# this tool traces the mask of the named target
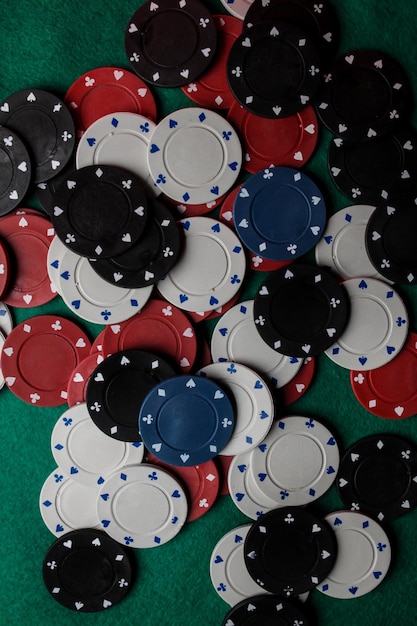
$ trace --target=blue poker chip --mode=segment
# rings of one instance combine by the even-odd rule
[[[272,167],[256,173],[244,183],[236,197],[233,209],[233,217],[236,230],[241,240],[250,251],[272,261],[286,261],[298,258],[314,247],[319,241],[326,223],[326,207],[322,193],[310,178],[296,169],[283,167]]]
[[[234,409],[224,390],[211,380],[195,376],[179,376],[165,380],[153,388],[146,397],[142,404],[139,415],[139,430],[145,446],[159,459],[174,466],[192,466],[203,463],[213,458],[224,448],[231,438],[235,423]]]

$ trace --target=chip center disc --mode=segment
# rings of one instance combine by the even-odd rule
[[[148,147],[146,140],[142,134],[133,130],[128,130],[121,132],[108,134],[100,140],[94,151],[94,164],[104,164],[113,165],[124,168],[129,172],[134,167],[136,173],[144,180],[149,176],[149,171],[147,166],[146,155]]]
[[[341,273],[346,276],[348,275],[352,277],[360,276],[363,268],[365,234],[366,232],[366,221],[360,223],[356,222],[345,226],[334,238],[332,256],[337,267],[341,269]]]
[[[115,495],[112,501],[112,513],[118,525],[126,531],[140,536],[155,532],[160,529],[168,522],[171,512],[171,506],[168,495],[156,485],[142,483],[137,481],[122,487]]]
[[[199,36],[198,30],[192,17],[181,11],[173,8],[165,11],[161,10],[149,20],[141,34],[142,44],[141,48],[148,60],[156,66],[166,68],[179,67],[187,63],[195,53],[198,44]]]
[[[316,286],[291,282],[283,285],[274,295],[270,307],[272,323],[273,327],[285,335],[286,339],[294,341],[310,341],[328,325],[329,317],[329,310],[328,301],[324,293]]]
[[[389,505],[393,502],[399,501],[407,492],[410,484],[410,477],[406,466],[399,461],[395,461],[392,457],[382,454],[377,458],[367,459],[362,462],[355,473],[355,485],[359,498],[369,506],[379,509]]]
[[[55,142],[55,138],[60,136],[59,130],[56,126],[52,117],[43,110],[36,107],[36,105],[32,105],[29,111],[25,108],[16,111],[9,117],[8,124],[21,136],[25,138],[25,142],[30,148],[34,161],[38,167],[43,165],[48,162],[50,156],[56,152],[57,147]]]
[[[344,529],[343,527],[338,529],[337,538],[338,551],[336,561],[332,570],[329,576],[330,580],[340,584],[356,584],[367,578],[370,574],[375,565],[376,559],[372,542],[369,539],[364,533],[354,529]]]
[[[391,321],[386,309],[381,301],[372,297],[351,296],[351,311],[347,326],[342,335],[338,341],[341,347],[349,352],[357,354],[368,354],[381,348],[386,342],[391,332],[392,328]],[[362,329],[359,334],[357,329]]]
[[[346,148],[344,156],[346,168],[352,180],[365,189],[369,188],[371,182],[372,188],[388,189],[399,177],[404,164],[404,160],[399,143],[393,139],[384,137],[381,139],[374,139],[368,142],[352,143]]]
[[[73,464],[84,471],[99,474],[112,468],[121,466],[126,455],[125,447],[125,443],[110,437],[101,432],[90,418],[81,422],[71,429],[70,433],[67,440],[67,447]]]
[[[265,570],[272,578],[290,582],[302,578],[314,569],[319,557],[316,546],[310,535],[301,529],[293,527],[291,528],[281,528],[277,531],[272,531],[265,539],[262,550],[262,563]]]
[[[60,564],[59,573],[59,579],[64,589],[75,598],[87,598],[105,595],[110,590],[114,583],[115,574],[111,563],[104,553],[98,549],[85,547],[73,551],[64,558]]]
[[[119,345],[121,349],[125,350],[134,349],[139,345],[141,350],[152,352],[155,348],[155,338],[159,337],[163,338],[164,352],[170,355],[180,355],[181,337],[177,329],[174,324],[166,320],[156,317],[149,317],[141,318],[141,323],[128,326],[121,333]],[[170,311],[170,305],[167,305],[166,310]]]
[[[86,257],[79,257],[75,270],[75,275],[74,280],[77,292],[82,295],[84,300],[96,306],[109,306],[114,307],[125,300],[128,291],[97,277],[97,275]]]
[[[194,451],[207,446],[214,436],[218,422],[217,415],[211,404],[205,398],[188,393],[184,395],[179,394],[167,400],[158,412],[158,431],[162,440],[166,442],[171,448],[181,451],[190,449]]]
[[[408,268],[416,268],[416,246],[415,241],[417,230],[417,211],[413,210],[417,207],[413,207],[413,209],[403,212],[399,209],[387,222],[383,231],[383,244],[388,258],[401,267]]]
[[[35,231],[30,232],[26,231],[19,231],[7,237],[15,257],[18,270],[13,288],[14,291],[27,292],[34,292],[45,282],[49,282],[49,278],[42,275],[39,269],[39,265],[46,262],[48,251],[48,241],[39,236]],[[18,284],[23,278],[24,284]]]
[[[284,487],[292,490],[297,490],[304,489],[317,481],[323,472],[324,468],[324,455],[317,442],[311,437],[298,433],[292,433],[280,437],[270,448],[268,453],[266,466],[268,474],[276,485]],[[294,458],[297,458],[297,465],[294,464]]]
[[[381,398],[390,403],[400,402],[404,404],[414,400],[417,395],[416,381],[417,363],[417,358],[415,352],[406,346],[395,358],[395,367],[389,367],[389,385],[387,385],[387,371],[383,367],[368,371],[369,382],[369,386],[373,394],[377,397]]]
[[[136,427],[141,404],[147,394],[159,381],[148,372],[133,369],[129,370],[123,370],[112,378],[106,388],[105,399],[106,412],[119,424],[131,427]]]
[[[94,528],[98,523],[95,505],[91,497],[97,493],[89,487],[81,483],[74,480],[67,480],[62,484],[57,493],[56,498],[56,509],[61,519],[68,528]]]
[[[214,180],[220,175],[225,159],[225,153],[219,137],[210,128],[198,126],[188,126],[177,130],[167,140],[164,151],[165,166],[170,175],[178,184],[190,188],[195,188],[205,185]]]
[[[311,220],[311,210],[310,205],[306,197],[300,190],[289,185],[280,184],[263,187],[256,195],[251,208],[251,219],[255,228],[263,239],[279,244],[297,241],[305,232]],[[292,215],[290,219],[285,219],[288,214]]]
[[[257,41],[247,50],[244,60],[244,76],[251,92],[262,98],[279,103],[284,103],[300,91],[304,78],[305,68],[303,60],[297,49],[288,42],[275,38],[271,46],[271,37],[266,37]]]
[[[389,85],[380,73],[370,68],[362,67],[351,67],[342,72],[334,81],[332,93],[333,105],[341,119],[348,123],[361,124],[371,124],[380,118],[388,109],[391,103],[391,97]]]
[[[53,391],[61,388],[66,389],[69,378],[71,374],[78,362],[75,351],[72,346],[65,337],[50,333],[45,333],[31,336],[26,340],[19,350],[18,359],[18,367],[23,378],[29,386],[37,390],[44,391]]]
[[[283,357],[278,353],[267,345],[260,336],[252,319],[247,319],[242,321],[233,328],[228,336],[226,353],[230,356],[230,360],[238,362],[244,363],[255,370],[263,371],[267,374],[276,368],[281,361]]]
[[[258,156],[267,161],[270,158],[272,163],[276,158],[277,152],[283,157],[292,151],[296,150],[299,145],[302,135],[302,128],[300,123],[300,119],[296,116],[291,116],[286,118],[270,119],[249,115],[245,120],[243,135],[245,136],[248,143],[248,147]]]

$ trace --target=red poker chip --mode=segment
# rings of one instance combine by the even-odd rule
[[[103,352],[105,356],[121,351],[133,349],[143,350],[160,354],[170,362],[179,366],[181,373],[189,373],[194,363],[197,352],[197,342],[194,327],[185,313],[166,301],[152,298],[137,315],[119,324],[111,324],[106,327],[103,338]]]
[[[218,455],[215,459],[216,464],[218,468],[220,477],[220,484],[219,495],[229,495],[228,476],[229,468],[234,456],[222,455]]]
[[[224,196],[217,198],[206,203],[193,205],[193,204],[178,203],[174,200],[164,195],[162,197],[164,203],[170,206],[176,210],[179,219],[185,218],[205,215],[209,213],[217,207],[224,200]]]
[[[68,382],[67,393],[67,402],[69,407],[86,402],[86,390],[89,379],[91,375],[104,358],[100,352],[96,351],[90,354],[80,362],[78,364],[71,374]]]
[[[91,348],[91,354],[98,352],[102,353],[103,351],[103,342],[105,330],[104,328],[97,336],[93,342]]]
[[[257,271],[273,271],[281,268],[291,263],[291,261],[273,261],[265,259],[249,251],[248,251],[250,262],[250,269]],[[233,207],[235,199],[242,185],[238,185],[227,195],[220,210],[219,217],[220,220],[232,227],[234,223],[233,220]]]
[[[214,461],[210,460],[198,465],[192,466],[173,466],[161,461],[148,452],[147,455],[147,462],[164,468],[171,473],[174,477],[178,478],[185,488],[189,498],[189,506],[187,520],[189,522],[196,520],[209,511],[215,502],[219,492],[220,481],[217,467]]]
[[[13,272],[9,283],[9,287],[3,298],[4,302],[9,305],[21,308],[41,306],[56,297],[57,293],[52,287],[47,268],[47,257],[50,244],[54,236],[54,229],[50,221],[39,213],[29,210],[20,210],[0,218],[0,236],[7,247]]]
[[[73,322],[64,318],[52,315],[41,315],[30,318],[16,326],[8,336],[2,350],[1,365],[6,384],[13,394],[27,403],[44,407],[59,406],[66,403],[68,382],[72,372],[83,359],[88,356],[91,345],[86,333]]]
[[[313,107],[310,104],[297,113],[288,117],[271,119],[258,116],[243,108],[236,100],[228,110],[228,120],[238,131],[242,140],[244,153],[243,165],[246,170],[253,174],[260,170],[273,166],[285,166],[298,169],[305,165],[312,155],[316,146],[318,138],[318,121]]]
[[[136,75],[124,69],[115,67],[100,67],[91,70],[78,78],[69,88],[65,96],[64,101],[74,116],[76,126],[80,136],[96,120],[110,113],[123,112],[136,113],[155,121],[157,113],[155,99],[149,87]]]
[[[234,43],[242,32],[243,21],[235,17],[224,15],[213,15],[217,31],[217,44],[215,57],[207,70],[194,81],[187,85],[181,87],[182,91],[194,102],[201,106],[210,108],[214,110],[219,109],[228,109],[234,103],[235,99],[230,89],[227,78],[226,65],[229,53]]]
[[[279,390],[281,399],[284,405],[287,406],[291,404],[301,397],[308,389],[313,379],[315,368],[315,361],[314,357],[307,357],[304,361],[301,367],[294,378]]]
[[[0,298],[3,298],[7,292],[9,286],[11,275],[11,264],[9,255],[6,247],[4,243],[0,239]]]
[[[356,398],[365,409],[378,417],[395,420],[411,417],[417,413],[417,333],[410,332],[406,342],[400,352],[393,360],[379,368],[363,372],[355,371],[350,371],[350,383]]]

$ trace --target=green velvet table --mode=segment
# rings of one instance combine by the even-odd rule
[[[81,624],[133,626],[219,626],[229,608],[212,588],[209,573],[210,554],[217,541],[233,527],[251,521],[238,511],[228,496],[221,497],[207,515],[187,525],[173,541],[157,548],[137,551],[138,573],[134,588],[123,602],[107,611],[95,614],[78,614],[57,604],[44,588],[40,571],[44,554],[55,538],[44,525],[40,516],[38,502],[41,486],[55,465],[50,449],[50,431],[66,406],[44,409],[21,402],[5,387],[0,393],[0,573],[0,625],[39,626]],[[63,96],[75,79],[92,68],[110,65],[130,69],[124,50],[124,33],[130,17],[142,2],[136,0],[2,0],[0,18],[0,100],[21,89],[42,88]],[[417,623],[414,594],[417,577],[417,515],[415,511],[388,525],[394,556],[390,573],[376,591],[363,597],[350,600],[334,600],[313,590],[308,601],[316,621],[322,626],[391,626]],[[417,90],[416,19],[417,11],[415,0],[333,0],[340,18],[342,34],[339,51],[351,48],[374,48],[390,53],[408,69],[415,98]],[[333,364],[325,355],[318,357],[316,377],[309,391],[287,410],[287,414],[299,414],[321,419],[335,431],[343,449],[362,436],[377,432],[398,433],[417,443],[417,417],[394,421],[378,418],[364,410],[355,399],[349,384],[349,372]],[[312,175],[326,194],[330,214],[353,203],[336,191],[327,172],[326,157],[330,134],[322,129],[318,149],[304,170]],[[193,105],[179,89],[153,88],[158,108],[158,119],[175,109]],[[59,297],[44,307],[13,310],[15,322],[45,313],[59,314],[76,320]],[[409,310],[411,330],[417,330],[417,286],[399,290]],[[334,487],[312,507],[320,515],[343,507]],[[252,296],[265,275],[258,273],[248,278],[242,299]],[[93,339],[102,328],[77,320]],[[226,13],[219,0],[205,0],[214,13]],[[24,206],[38,206],[34,197],[29,196]],[[417,120],[414,106],[413,123]],[[209,335],[212,324],[205,329]]]

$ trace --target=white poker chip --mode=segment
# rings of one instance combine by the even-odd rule
[[[97,512],[96,505],[99,489],[98,485],[92,487],[75,480],[58,466],[48,477],[42,486],[39,501],[40,512],[43,520],[48,529],[57,537],[73,530],[84,528],[101,528]]]
[[[229,442],[219,454],[229,456],[234,456],[254,448],[265,438],[271,427],[274,416],[274,402],[270,391],[264,380],[248,367],[239,363],[229,362],[208,364],[196,373],[200,376],[205,376],[216,382],[232,398],[235,409],[235,424],[232,436]]]
[[[85,403],[81,403],[66,410],[58,419],[53,429],[51,437],[51,450],[57,465],[75,480],[91,487],[100,486],[107,476],[123,466],[141,463],[144,453],[144,447],[142,442],[126,442],[115,439],[104,434],[95,424],[91,418]]]
[[[53,249],[48,258],[48,271],[51,278],[51,282],[57,286],[57,290],[68,307],[72,311],[79,317],[90,322],[100,324],[114,324],[126,320],[138,313],[150,298],[153,289],[152,285],[141,288],[131,289],[119,287],[108,282],[97,275],[86,257],[82,257],[67,248],[54,237],[53,242]],[[53,251],[57,254],[52,257]]]
[[[249,451],[238,455],[233,458],[228,471],[228,487],[231,499],[237,508],[243,513],[251,519],[256,520],[264,514],[276,508],[278,503],[255,488],[254,481],[251,481],[251,476],[250,467],[253,451]]]
[[[396,291],[387,283],[373,278],[363,277],[349,279],[342,283],[350,299],[350,314],[347,326],[337,342],[325,351],[326,355],[338,365],[347,369],[365,371],[378,368],[391,361],[398,354],[405,342],[408,334],[408,312],[403,302]]]
[[[125,466],[108,477],[101,487],[97,503],[97,509],[102,528],[114,539],[120,543],[135,548],[150,548],[159,546],[174,538],[180,531],[186,520],[188,509],[186,494],[178,481],[163,469],[149,464]]]
[[[0,302],[0,330],[5,337],[10,333],[14,326],[13,318],[10,310],[8,306],[4,302]]]
[[[386,281],[382,275],[378,273],[370,260],[367,251],[365,234],[368,221],[374,210],[374,206],[358,204],[340,210],[329,218],[324,233],[315,248],[315,259],[317,264],[333,270],[344,279],[348,279],[356,277],[372,277]]]
[[[57,235],[55,235],[52,240],[49,247],[47,257],[47,267],[49,278],[51,282],[51,287],[54,291],[60,295],[59,289],[60,289],[59,277],[59,273],[61,258],[66,249],[64,245]]]
[[[153,180],[149,171],[147,156],[150,138],[156,126],[154,122],[139,114],[124,112],[119,112],[106,115],[98,119],[86,129],[79,142],[76,153],[76,169],[92,165],[109,165],[122,167],[136,175],[143,181],[147,190],[156,193],[160,192],[153,184]]]
[[[206,217],[192,217],[178,221],[184,230],[185,239],[182,253],[172,270],[157,285],[159,291],[164,298],[181,309],[189,311],[211,311],[228,302],[239,291],[245,274],[246,262],[244,250],[240,241],[235,233],[227,226],[217,220]]]
[[[261,445],[254,449],[251,456],[250,471],[257,486],[267,497],[277,501],[277,507],[306,505],[323,495],[332,485],[336,477],[340,460],[339,450],[333,434],[322,424],[314,419],[302,416],[289,416],[281,419],[275,423]]]
[[[232,15],[242,20],[244,19],[248,10],[250,6],[254,0],[220,0],[225,9]]]
[[[218,322],[213,332],[211,342],[211,350],[213,361],[233,361],[246,365],[270,380],[276,388],[281,388],[293,379],[300,369],[303,363],[303,359],[280,354],[263,341],[256,327],[253,315],[253,300],[248,300],[237,304],[224,314]]]
[[[220,115],[210,110],[197,107],[189,107],[172,112],[158,123],[152,135],[148,153],[148,166],[156,187],[171,199],[188,204],[203,204],[220,198],[233,186],[240,172],[242,161],[242,150],[239,138],[233,126]]]
[[[391,560],[391,548],[388,536],[377,521],[361,513],[349,511],[336,511],[325,516],[325,520],[331,527],[335,533],[337,544],[337,555],[335,564],[328,577],[317,586],[318,590],[328,596],[341,599],[351,599],[360,597],[374,590],[383,580],[388,572]]]

